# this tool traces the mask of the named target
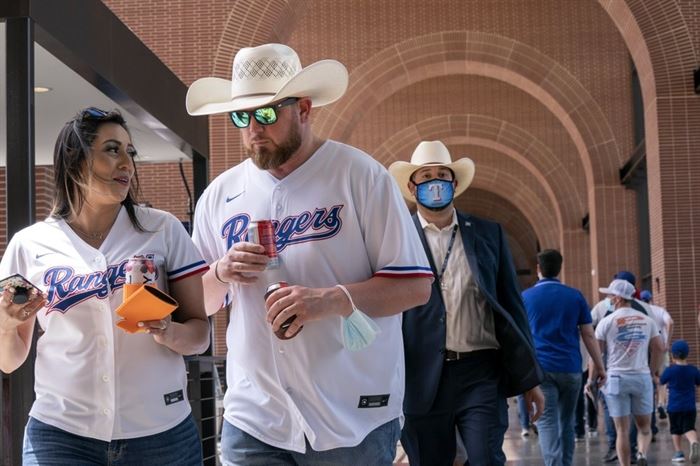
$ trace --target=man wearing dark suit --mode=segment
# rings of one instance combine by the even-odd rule
[[[403,328],[406,371],[406,390],[404,404],[406,420],[400,439],[412,466],[452,466],[455,455],[455,427],[465,446],[470,466],[502,466],[505,462],[502,444],[508,421],[506,397],[524,393],[534,421],[542,411],[544,400],[538,385],[543,380],[543,373],[537,361],[528,324],[505,235],[499,224],[457,212],[452,199],[462,193],[472,181],[475,169],[471,159],[463,158],[453,163],[448,150],[441,141],[423,141],[415,149],[410,162],[395,162],[389,169],[407,200],[418,203],[414,221],[435,276],[429,302],[404,312]]]

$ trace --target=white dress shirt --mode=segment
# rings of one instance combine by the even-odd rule
[[[458,227],[444,274],[440,277],[442,294],[446,312],[446,349],[461,352],[500,348],[495,333],[493,314],[486,299],[480,291],[469,266],[460,231]],[[417,213],[439,276],[442,268],[454,228],[458,225],[458,218],[454,210],[451,224],[441,229],[435,225],[427,222],[421,214]]]

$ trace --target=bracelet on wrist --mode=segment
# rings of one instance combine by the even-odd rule
[[[218,265],[219,261],[218,260],[215,264],[214,271],[215,277],[220,283],[228,286],[230,284],[222,279],[219,275],[218,272]]]

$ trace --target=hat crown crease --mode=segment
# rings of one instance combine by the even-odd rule
[[[258,79],[287,79],[291,78],[299,72],[301,68],[299,61],[291,59],[278,59],[278,57],[263,57],[249,59],[234,63],[233,75],[235,80]]]
[[[252,57],[235,61],[233,67],[233,80],[231,84],[231,94],[232,98],[237,95],[243,96],[253,94],[274,94],[301,70],[300,62],[297,56],[285,57],[274,56],[276,57]]]

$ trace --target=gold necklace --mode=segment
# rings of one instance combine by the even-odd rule
[[[105,237],[106,232],[98,233],[90,233],[86,232],[74,225],[70,224],[68,225],[77,233],[78,233],[84,237],[94,240],[103,240]]]

